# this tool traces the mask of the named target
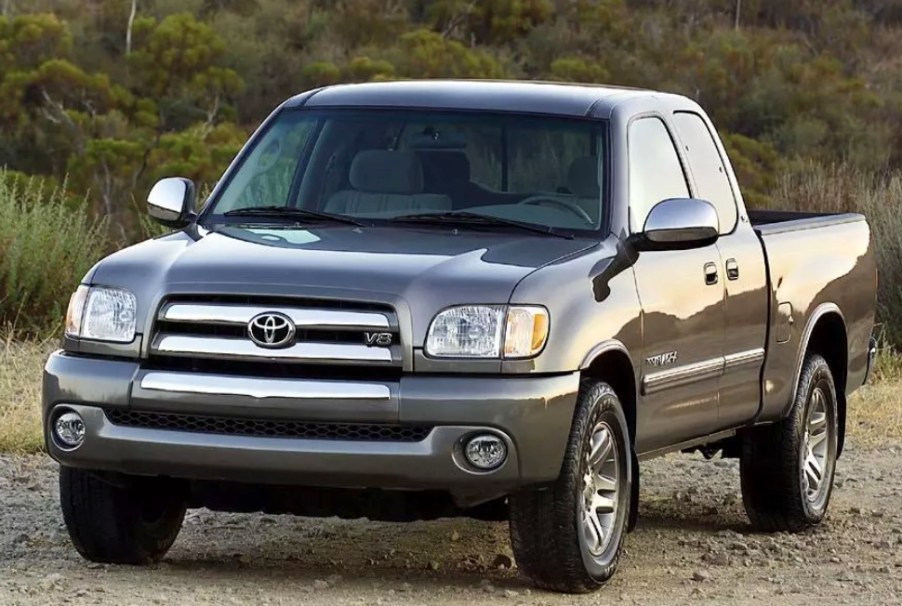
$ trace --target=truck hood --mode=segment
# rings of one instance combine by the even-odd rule
[[[389,303],[397,308],[401,319],[410,318],[415,344],[421,344],[433,315],[449,305],[479,303],[507,303],[515,286],[531,272],[592,247],[596,242],[585,239],[569,240],[528,234],[385,227],[327,226],[308,229],[255,228],[226,227],[211,233],[200,228],[198,233],[178,232],[124,249],[101,261],[89,277],[91,283],[127,288],[136,294],[138,301],[139,326],[150,327],[150,315],[165,294],[185,294],[290,296]]]

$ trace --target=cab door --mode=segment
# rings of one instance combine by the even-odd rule
[[[646,453],[711,433],[718,428],[718,385],[724,362],[725,292],[720,251],[715,244],[687,250],[643,251],[639,253],[634,270],[642,317],[643,350],[640,375],[640,398],[637,414],[637,452]],[[633,120],[628,130],[630,224],[633,234],[642,231],[647,213],[656,203],[669,198],[687,198],[691,196],[686,172],[682,166],[673,136],[664,120],[656,115]]]
[[[728,429],[747,423],[757,415],[761,398],[761,369],[764,361],[768,316],[768,300],[766,270],[762,245],[749,222],[739,198],[732,172],[709,124],[702,115],[689,111],[678,111],[673,114],[673,123],[686,155],[693,179],[695,197],[709,201],[716,209],[720,224],[720,235],[717,244],[722,263],[720,270],[725,288],[725,318],[724,369],[720,380],[719,429]]]

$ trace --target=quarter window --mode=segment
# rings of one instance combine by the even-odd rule
[[[716,209],[719,219],[721,233],[730,233],[735,226],[737,218],[737,208],[733,191],[723,159],[718,149],[712,134],[704,120],[697,114],[689,112],[679,112],[674,114],[674,122],[681,141],[685,145],[697,190],[697,196],[711,203]]]
[[[637,233],[642,230],[648,213],[654,205],[666,199],[689,197],[689,190],[676,149],[664,123],[660,118],[650,117],[633,121],[629,128],[629,199],[632,230]]]

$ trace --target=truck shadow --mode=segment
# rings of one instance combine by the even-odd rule
[[[639,516],[637,529],[677,529],[713,533],[725,531],[748,532],[752,529],[740,506],[719,506],[708,503],[686,503],[676,499],[668,499],[640,504]]]
[[[154,568],[177,577],[289,579],[313,590],[353,584],[399,593],[410,591],[410,583],[418,588],[482,588],[522,592],[531,585],[517,573],[511,554],[506,523],[455,519],[400,524],[348,520],[210,513],[202,510],[189,520],[169,556]],[[663,534],[668,542],[698,541],[725,531],[749,532],[740,504],[713,512],[711,499],[689,504],[671,496],[648,499],[641,506],[638,528],[625,541],[631,555],[655,552]]]

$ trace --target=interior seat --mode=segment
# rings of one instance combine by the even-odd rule
[[[482,187],[471,180],[471,167],[467,155],[461,151],[450,151],[418,150],[416,153],[422,163],[424,175],[424,185],[425,191],[450,196],[454,209],[483,205],[487,203],[486,198],[491,195]]]
[[[357,154],[351,163],[349,174],[350,189],[338,191],[329,198],[324,208],[326,212],[356,215],[387,213],[395,211],[451,211],[451,199],[446,195],[423,193],[424,180],[422,164],[414,152],[378,150],[366,150]]]

